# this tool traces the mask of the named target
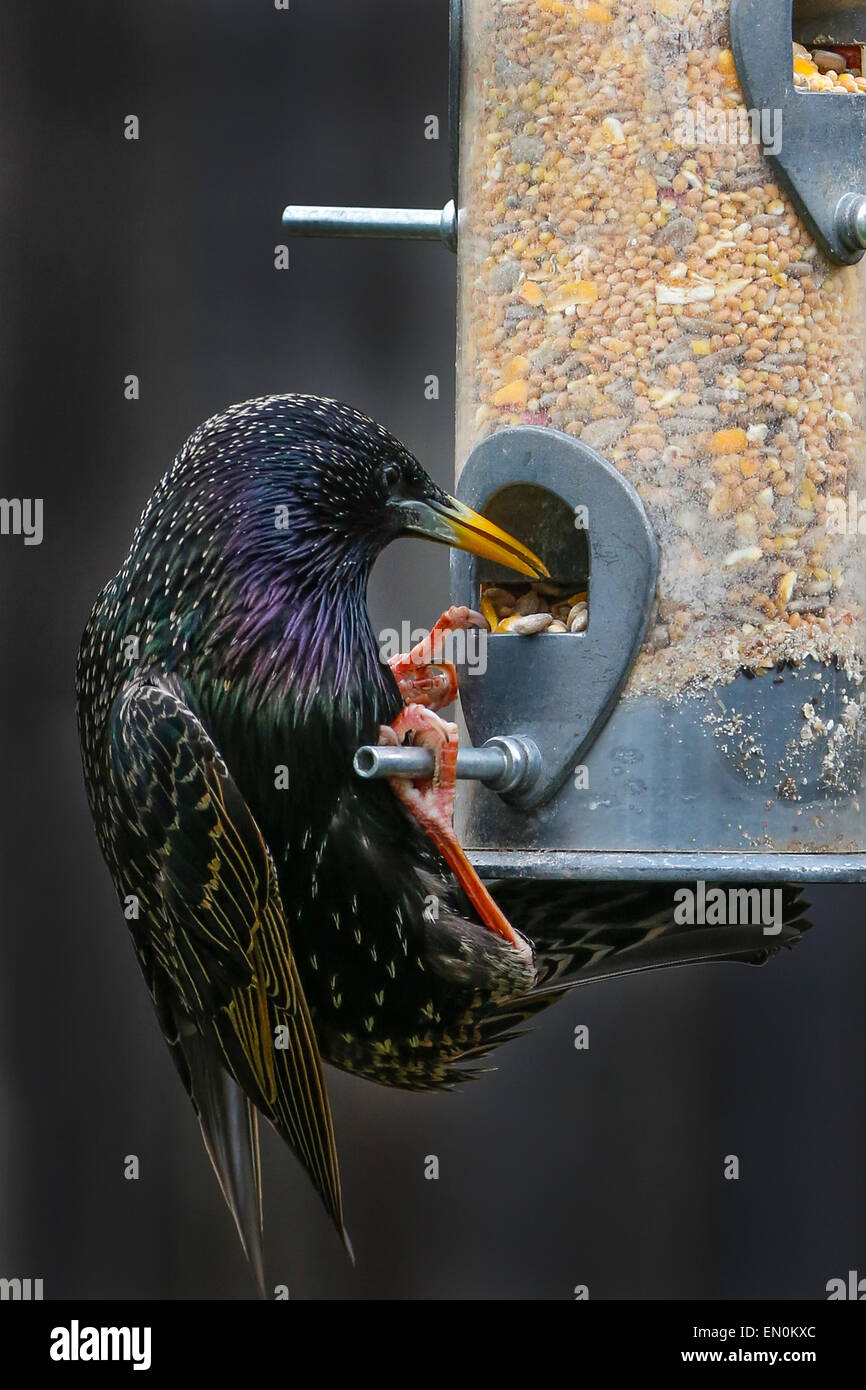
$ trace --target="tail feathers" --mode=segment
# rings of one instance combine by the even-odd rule
[[[502,882],[492,885],[490,890],[514,927],[534,942],[539,984],[529,995],[493,1005],[482,1022],[479,1043],[462,1055],[460,1066],[447,1077],[450,1085],[479,1074],[461,1063],[475,1061],[525,1031],[521,1026],[578,985],[664,968],[722,962],[762,965],[779,950],[796,946],[811,924],[803,917],[809,908],[797,888],[782,888],[780,931],[768,936],[763,925],[691,926],[674,922],[674,897],[671,885],[589,885],[564,883]]]
[[[205,1145],[226,1202],[231,1212],[260,1297],[267,1298],[264,1267],[261,1178],[257,1110],[219,1061],[215,1051],[196,1030],[183,1030],[178,1041],[189,1072],[189,1088],[199,1121]]]
[[[779,950],[796,944],[811,924],[803,918],[809,907],[797,888],[780,888],[781,899],[771,899],[772,906],[782,907],[777,921],[772,924],[717,925],[689,925],[674,921],[674,893],[669,885],[597,885],[502,883],[492,890],[514,926],[535,942],[539,990],[546,991],[560,982],[570,985],[653,969],[710,962],[764,963]]]

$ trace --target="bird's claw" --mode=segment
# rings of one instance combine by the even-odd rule
[[[483,615],[465,606],[454,605],[444,612],[428,635],[407,654],[401,654],[391,659],[389,663],[405,703],[421,705],[431,710],[444,708],[456,699],[459,690],[455,665],[443,659],[445,640],[450,633],[474,627],[488,628],[488,624]]]
[[[492,932],[523,953],[528,949],[525,940],[518,935],[484,886],[460,845],[453,828],[453,819],[458,743],[457,726],[440,718],[432,709],[419,703],[405,705],[391,725],[380,728],[380,743],[389,746],[420,746],[432,749],[434,756],[434,775],[428,779],[389,778],[392,789],[437,848],[476,910],[482,923]]]
[[[432,778],[415,780],[404,778],[391,778],[391,785],[413,814],[430,834],[430,827],[435,824],[440,834],[453,834],[453,814],[456,783],[456,763],[458,747],[457,726],[444,720],[429,707],[417,702],[406,705],[391,725],[381,726],[379,743],[387,745],[424,747],[432,750],[434,757],[434,772]]]

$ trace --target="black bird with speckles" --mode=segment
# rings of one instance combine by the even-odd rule
[[[257,1112],[269,1119],[307,1170],[339,1231],[344,1234],[339,1171],[321,1060],[377,1081],[408,1088],[436,1088],[467,1075],[457,1064],[481,1055],[554,996],[562,961],[575,953],[555,943],[544,961],[495,935],[478,919],[435,847],[386,782],[358,782],[351,761],[404,707],[395,677],[380,657],[364,601],[369,572],[378,553],[397,535],[417,534],[478,551],[531,575],[539,564],[522,546],[439,490],[404,446],[375,422],[334,401],[289,394],[252,400],[217,415],[194,431],[146,506],[123,567],[99,596],[80,646],[77,691],[84,775],[96,828],[164,1034],[199,1118],[205,1142],[258,1281],[263,1286]]]
[[[416,533],[496,554],[532,573],[525,551],[437,488],[408,451],[383,428],[345,405],[313,397],[278,395],[234,406],[195,430],[146,506],[124,566],[99,596],[81,643],[77,688],[84,772],[94,820],[160,1020],[199,1116],[208,1148],[251,1260],[260,1219],[255,1111],[267,1116],[304,1164],[341,1233],[343,1220],[335,1143],[320,1061],[405,1088],[446,1083],[456,1063],[491,1042],[511,1021],[504,1002],[529,991],[536,981],[530,950],[521,953],[474,921],[435,848],[385,783],[361,784],[352,773],[353,754],[396,717],[403,704],[392,670],[381,661],[364,600],[369,573],[377,554],[396,536]],[[434,922],[427,904],[432,891],[440,906]]]

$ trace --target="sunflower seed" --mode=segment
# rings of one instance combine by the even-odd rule
[[[553,622],[553,618],[549,613],[541,614],[515,615],[505,619],[498,628],[498,632],[519,635],[535,635],[547,631]]]

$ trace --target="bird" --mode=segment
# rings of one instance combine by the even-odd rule
[[[457,731],[438,714],[457,690],[440,641],[450,629],[484,621],[470,610],[450,608],[415,652],[383,661],[366,605],[367,581],[378,554],[398,536],[418,536],[477,553],[533,578],[547,574],[543,562],[516,539],[442,490],[395,435],[351,406],[320,396],[281,393],[234,404],[195,428],[148,500],[121,568],[97,598],[79,646],[76,692],[84,780],[94,825],[153,1004],[261,1296],[265,1290],[258,1121],[269,1120],[306,1171],[349,1253],[334,1127],[322,1063],[379,1083],[418,1091],[454,1086],[475,1073],[473,1064],[570,987],[569,980],[664,963],[658,907],[622,890],[587,895],[585,905],[503,884],[497,896],[477,878],[450,828]],[[360,780],[352,769],[356,749],[372,742],[420,742],[435,749],[435,774],[426,784]],[[671,959],[764,958],[761,941],[676,932]],[[644,915],[638,933],[623,924]],[[793,944],[794,928],[776,944]]]
[[[372,564],[391,539],[414,534],[475,550],[536,577],[547,571],[525,546],[445,493],[394,435],[353,408],[325,398],[286,393],[230,406],[193,431],[146,505],[124,564],[96,600],[79,649],[76,688],[84,777],[94,824],[164,1033],[199,1118],[206,1145],[259,1283],[260,1188],[257,1115],[269,1119],[307,1170],[341,1236],[345,1237],[339,1167],[321,1060],[377,1080],[412,1087],[433,1064],[442,1074],[483,1036],[486,1012],[535,980],[531,946],[496,918],[500,936],[468,908],[431,840],[387,784],[363,786],[352,772],[353,753],[406,710],[397,677],[380,655],[364,597]],[[435,889],[439,909],[431,922],[428,901]]]

